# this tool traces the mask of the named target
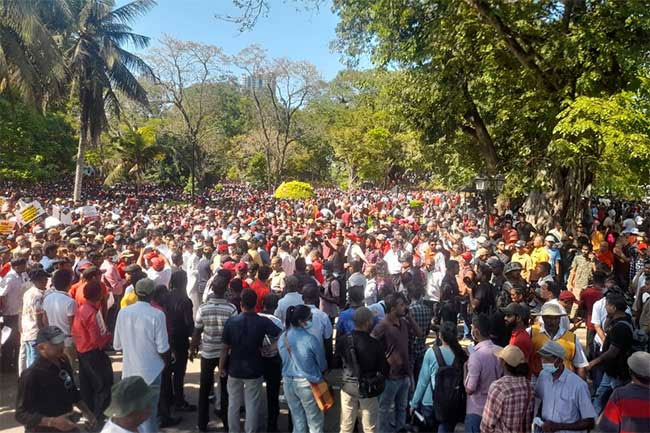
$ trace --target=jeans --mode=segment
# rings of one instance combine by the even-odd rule
[[[113,373],[111,361],[107,354],[101,350],[96,349],[87,352],[78,354],[79,362],[79,372],[80,394],[82,399],[98,420],[104,419],[104,412],[109,405],[111,400],[111,388],[113,384]]]
[[[155,402],[153,402],[152,413],[150,417],[141,424],[138,428],[139,433],[155,433],[159,431],[158,414],[158,401],[160,397],[160,392],[162,372],[148,385],[157,393]]]
[[[26,341],[22,342],[19,355],[19,375],[21,375],[24,370],[28,368],[37,360],[38,354],[36,347],[35,340],[30,341]]]
[[[480,433],[480,427],[482,416],[477,414],[466,414],[465,419],[465,433]]]
[[[432,406],[421,406],[420,411],[423,416],[426,420],[428,425],[434,427],[432,431],[435,431],[439,433],[453,433],[455,429],[455,424],[449,423],[441,423],[436,420],[435,417]]]
[[[251,379],[242,379],[228,376],[227,387],[229,399],[228,408],[229,432],[236,433],[241,433],[240,413],[240,409],[243,403],[245,409],[245,433],[252,433],[257,432],[261,406],[263,381],[263,377]]]
[[[395,432],[400,430],[404,427],[406,420],[406,413],[409,388],[409,377],[397,379],[387,379],[385,383],[385,388],[379,399],[379,409],[378,432],[382,433]],[[394,404],[394,411],[390,410]]]
[[[272,432],[277,431],[277,423],[279,415],[280,406],[279,405],[279,392],[281,384],[281,378],[282,362],[280,356],[276,356],[271,358],[264,358],[263,366],[264,372],[264,381],[266,382],[267,404],[267,431]]]
[[[219,363],[219,358],[205,358],[201,357],[201,363],[200,382],[198,406],[198,428],[205,429],[209,421],[209,396],[210,392],[214,387],[214,373]],[[226,429],[228,429],[228,417],[227,419],[228,407],[227,378],[220,377],[220,382],[219,386],[220,392],[220,415]]]
[[[324,415],[318,406],[312,392],[310,383],[304,378],[283,377],[283,384],[284,393],[290,410],[293,422],[293,433],[322,433],[324,428]]]
[[[351,433],[354,431],[358,413],[360,412],[362,427],[361,431],[365,433],[375,433],[379,406],[379,397],[367,398],[361,398],[355,397],[341,390],[340,396],[341,400],[340,429],[340,433]]]
[[[624,385],[625,382],[619,379],[611,377],[606,373],[602,377],[602,379],[594,395],[592,402],[595,410],[598,415],[602,412],[611,394],[614,389]]]
[[[470,313],[468,311],[468,301],[464,300],[460,302],[460,310],[459,314],[463,320],[464,338],[471,338],[471,324],[472,322]]]

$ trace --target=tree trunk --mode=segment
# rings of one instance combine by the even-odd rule
[[[81,198],[81,192],[83,177],[84,163],[85,157],[85,153],[87,146],[87,132],[88,128],[85,122],[81,122],[80,130],[80,134],[78,146],[78,151],[76,160],[75,179],[73,194],[73,201],[76,203],[80,202]]]

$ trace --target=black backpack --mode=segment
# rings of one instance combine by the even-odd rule
[[[438,422],[457,423],[464,421],[466,409],[466,393],[464,385],[463,369],[457,356],[451,366],[447,365],[438,346],[434,343],[433,350],[438,364],[438,368],[435,378],[435,387],[433,390],[433,408],[435,417]]]

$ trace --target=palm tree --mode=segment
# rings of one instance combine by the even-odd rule
[[[133,72],[152,77],[153,73],[149,66],[139,57],[121,47],[127,42],[140,49],[149,45],[149,37],[133,33],[129,25],[134,19],[148,11],[157,3],[153,0],[136,0],[116,9],[113,0],[80,0],[75,8],[76,30],[71,34],[72,42],[66,54],[67,66],[70,72],[75,94],[78,98],[80,114],[80,129],[73,198],[75,202],[80,200],[84,162],[84,154],[89,143],[96,147],[101,132],[107,125],[106,110],[111,109],[119,116],[119,103],[116,93],[118,91],[128,98],[143,104],[148,104],[147,94]]]
[[[149,124],[137,129],[129,128],[126,132],[122,133],[115,137],[112,143],[111,150],[114,154],[117,165],[110,171],[103,183],[109,185],[125,178],[130,177],[135,183],[137,196],[137,187],[142,182],[144,174],[152,162],[159,161],[164,157],[163,147],[157,143],[156,136],[155,125]]]
[[[69,22],[70,12],[68,0],[31,1],[27,0],[0,0],[0,92],[10,87],[17,92],[26,101],[44,110],[48,100],[63,94],[66,77],[63,55],[55,39],[55,35],[63,30]]]

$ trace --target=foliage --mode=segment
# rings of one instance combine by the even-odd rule
[[[10,95],[0,95],[0,162],[0,178],[11,179],[36,180],[46,180],[58,177],[65,173],[70,173],[73,166],[72,162],[75,150],[75,138],[73,129],[64,119],[62,113],[50,112],[42,115]]]
[[[606,99],[625,91],[634,91],[639,76],[646,76],[650,43],[650,0],[636,0],[617,2],[587,2],[579,0],[514,1],[482,0],[412,2],[407,0],[334,0],[334,9],[340,16],[337,46],[354,59],[367,52],[376,64],[402,70],[398,82],[389,89],[404,119],[421,135],[424,158],[437,175],[454,174],[456,167],[474,173],[509,173],[509,191],[523,193],[540,187],[547,192],[548,202],[538,205],[552,204],[555,218],[573,221],[578,210],[582,193],[596,179],[598,166],[586,162],[608,156],[602,153],[593,154],[569,167],[552,149],[567,131],[555,128],[568,113],[559,114],[581,97]],[[588,150],[601,152],[606,149],[599,145]],[[580,108],[575,115],[589,114]]]
[[[409,201],[409,207],[412,208],[419,208],[423,206],[423,201],[421,200],[415,200],[415,199]]]
[[[314,197],[314,192],[313,188],[309,183],[297,181],[291,181],[289,182],[284,182],[275,190],[274,197],[280,199],[300,200]]]

